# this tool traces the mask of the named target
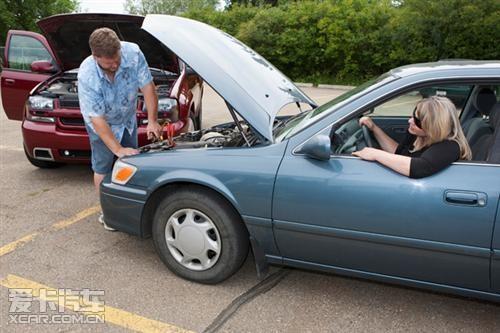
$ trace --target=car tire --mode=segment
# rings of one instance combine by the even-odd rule
[[[155,212],[152,229],[152,233],[155,247],[161,259],[170,270],[182,278],[200,283],[209,284],[218,283],[230,277],[240,268],[247,256],[249,249],[249,239],[247,230],[243,223],[241,218],[232,205],[217,193],[211,190],[196,186],[188,186],[175,189],[162,200]]]
[[[26,150],[26,148],[24,148],[24,150],[26,157],[31,164],[36,167],[44,169],[51,169],[60,167],[65,164],[62,163],[50,161],[39,160],[34,158],[30,156]]]

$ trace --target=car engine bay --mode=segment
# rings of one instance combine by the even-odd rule
[[[79,108],[78,91],[77,70],[72,71],[68,71],[61,76],[43,86],[38,89],[37,95],[47,98],[59,100],[59,108]],[[156,86],[159,99],[165,98],[169,98],[171,89],[178,75],[170,72],[152,68],[151,72]],[[143,95],[139,91],[138,96],[138,109],[143,110]]]
[[[222,124],[206,129],[183,133],[176,137],[170,138],[149,144],[140,148],[140,152],[152,152],[176,149],[183,149],[225,147],[242,147],[246,145],[251,147],[261,143],[261,139],[253,133],[251,128],[243,121],[239,121],[238,125],[234,122]]]

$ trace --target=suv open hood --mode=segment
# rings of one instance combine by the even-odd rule
[[[142,28],[160,41],[193,69],[198,74],[216,91],[257,131],[269,141],[273,141],[272,130],[274,118],[278,112],[284,105],[295,102],[307,103],[315,107],[315,103],[297,87],[283,74],[264,58],[235,38],[215,28],[200,22],[180,17],[164,15],[146,15]]]
[[[83,60],[91,54],[88,42],[90,34],[96,29],[102,27],[108,27],[114,30],[121,40],[133,42],[139,45],[147,60],[150,67],[168,70],[172,72],[179,73],[176,57],[157,40],[140,28],[145,18],[143,16],[112,14],[92,14],[84,13],[82,14],[65,14],[52,16],[38,21],[37,24],[42,31],[56,56],[60,66],[63,71],[78,68]]]

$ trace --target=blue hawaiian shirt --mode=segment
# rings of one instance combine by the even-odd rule
[[[146,60],[138,45],[127,42],[121,42],[121,62],[114,78],[114,82],[111,82],[94,59],[92,55],[88,57],[81,63],[78,73],[78,92],[80,109],[87,127],[95,133],[94,127],[91,122],[91,117],[104,117],[109,125],[116,139],[120,142],[126,128],[131,135],[137,125],[136,121],[136,106],[138,89],[143,87],[152,81],[152,77]]]

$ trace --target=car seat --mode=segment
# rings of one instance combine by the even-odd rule
[[[487,127],[487,131],[484,131],[481,136],[478,136],[474,143],[470,145],[472,152],[472,159],[478,161],[486,161],[491,162],[491,159],[497,159],[497,164],[500,157],[496,156],[500,153],[500,144],[494,144],[495,140],[499,141],[498,140],[500,129],[500,101],[491,108],[490,114],[489,123],[486,123]],[[495,149],[498,153],[495,157]]]
[[[471,147],[483,136],[486,135],[491,134],[491,128],[488,122],[488,118],[491,109],[496,102],[496,97],[494,92],[490,88],[482,87],[476,95],[473,101],[472,105],[478,114],[478,116],[467,120],[462,126],[465,135],[468,142]]]

